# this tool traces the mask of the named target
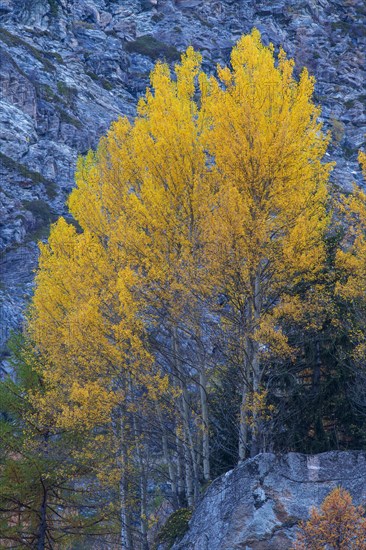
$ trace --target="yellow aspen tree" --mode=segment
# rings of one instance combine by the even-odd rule
[[[203,354],[195,354],[194,365],[190,368],[182,362],[179,341],[180,333],[191,337],[202,348],[203,301],[205,296],[207,274],[204,242],[202,240],[202,221],[209,208],[209,188],[207,176],[206,157],[199,138],[204,122],[198,116],[198,107],[194,95],[196,91],[195,81],[200,68],[201,56],[189,48],[182,58],[182,63],[175,68],[176,81],[172,78],[166,65],[158,64],[152,74],[151,79],[152,88],[139,103],[139,116],[134,125],[135,153],[140,169],[138,198],[139,228],[143,227],[146,238],[143,252],[136,259],[138,265],[144,264],[148,281],[142,285],[145,292],[150,292],[148,302],[155,303],[159,327],[165,324],[170,334],[173,370],[182,392],[181,406],[182,434],[186,455],[185,464],[191,463],[193,474],[193,486],[194,498],[198,498],[198,458],[203,464],[203,476],[207,481],[210,477],[206,367]],[[202,443],[198,448],[192,433],[187,386],[190,375],[189,371],[198,370],[200,392]],[[187,471],[187,479],[192,475]]]
[[[200,278],[194,272],[198,265],[202,265],[197,220],[204,206],[206,159],[197,138],[199,132],[197,110],[193,97],[195,90],[194,82],[199,70],[200,56],[190,49],[176,68],[177,82],[170,78],[166,65],[158,64],[152,75],[154,93],[148,92],[139,105],[139,116],[132,126],[125,118],[116,122],[95,153],[91,152],[79,162],[76,178],[77,187],[69,199],[70,210],[82,229],[80,234],[62,219],[53,227],[48,244],[41,247],[41,257],[30,321],[30,331],[41,352],[48,359],[41,373],[48,386],[47,396],[34,396],[43,411],[53,409],[57,426],[67,429],[87,429],[108,424],[121,435],[128,433],[123,421],[128,413],[124,404],[133,393],[127,380],[150,389],[157,400],[166,389],[165,380],[154,367],[142,341],[145,326],[151,326],[164,315],[167,319],[173,340],[189,303],[193,305],[194,293],[188,294]],[[198,459],[203,455],[204,476],[209,477],[208,436],[208,418],[205,389],[201,394],[204,423],[203,452],[196,449],[185,377],[174,350],[175,376],[179,383],[181,406],[179,412],[184,428],[182,438],[186,456],[186,478],[198,494]],[[119,463],[122,471],[131,450],[121,442]],[[125,482],[121,479],[121,502],[126,500]],[[120,537],[128,547],[129,534],[125,532]],[[204,377],[203,365],[199,364],[194,367]],[[122,419],[119,428],[115,429],[117,418]],[[129,523],[124,515],[122,524]]]
[[[366,197],[365,192],[355,185],[351,195],[342,197],[341,209],[343,213],[348,227],[345,233],[345,240],[343,249],[338,251],[337,260],[337,265],[343,272],[346,277],[338,286],[338,292],[346,298],[355,299],[361,299],[365,296],[366,280]],[[366,154],[360,151],[359,160],[366,179]]]
[[[121,119],[113,124],[106,137],[102,139],[95,154],[90,152],[85,158],[79,159],[77,175],[77,187],[72,194],[69,201],[70,209],[83,226],[98,236],[101,243],[108,243],[108,255],[112,259],[116,271],[123,280],[126,293],[124,306],[128,311],[128,302],[146,323],[149,317],[151,326],[151,314],[146,314],[147,304],[153,305],[148,298],[147,286],[146,282],[149,278],[148,249],[147,244],[149,235],[146,235],[147,222],[141,219],[139,212],[140,207],[133,192],[140,196],[141,179],[139,174],[144,172],[144,168],[139,166],[140,158],[136,157],[133,147],[133,128],[126,119]],[[167,437],[163,435],[165,460],[167,461],[173,494],[177,494],[175,469],[169,450]],[[173,401],[168,412],[166,403],[155,403],[155,407],[158,411],[158,417],[169,416],[174,409]],[[154,312],[158,311],[157,300],[153,298]],[[131,330],[130,338],[135,331]],[[161,262],[157,262],[159,270]],[[150,300],[154,294],[150,294]]]
[[[219,80],[201,73],[201,56],[189,48],[171,76],[168,66],[159,62],[151,74],[151,87],[139,102],[136,120],[118,119],[95,151],[78,160],[76,187],[69,198],[69,209],[79,229],[61,219],[53,226],[48,244],[43,244],[28,328],[43,359],[40,373],[48,391],[31,396],[41,422],[42,414],[54,416],[55,425],[61,429],[102,431],[113,456],[107,468],[111,482],[118,480],[120,491],[121,545],[129,550],[133,542],[130,494],[140,494],[140,536],[147,541],[147,442],[149,421],[160,426],[161,445],[171,484],[180,496],[184,487],[189,505],[197,498],[200,478],[210,479],[207,345],[210,322],[218,324],[217,303],[225,296],[219,329],[234,335],[230,342],[240,360],[241,376],[240,459],[245,457],[249,416],[253,454],[259,450],[261,420],[270,414],[262,386],[270,359],[292,353],[278,321],[281,310],[293,307],[292,295],[298,283],[314,281],[324,261],[323,236],[327,226],[327,183],[330,166],[321,163],[328,142],[317,119],[320,110],[311,102],[314,80],[304,71],[298,82],[293,76],[293,63],[281,52],[276,63],[272,46],[264,47],[257,30],[232,49],[232,68],[219,69]],[[138,490],[130,491],[132,471],[137,479]],[[97,447],[105,443],[99,436]]]
[[[323,239],[328,222],[326,210],[327,196],[327,183],[331,166],[322,162],[329,139],[322,131],[318,118],[321,110],[312,101],[314,80],[304,68],[298,81],[293,76],[294,62],[288,59],[282,49],[276,60],[273,45],[263,46],[259,31],[254,30],[251,34],[240,39],[231,54],[231,67],[218,68],[218,78],[201,76],[202,102],[201,115],[210,120],[203,135],[204,146],[212,157],[211,178],[215,193],[215,205],[207,219],[207,240],[211,242],[213,278],[231,307],[231,314],[226,321],[240,343],[239,356],[242,362],[242,400],[240,420],[239,456],[242,460],[246,456],[248,403],[249,394],[255,394],[249,401],[263,403],[259,395],[269,359],[291,353],[287,341],[280,328],[276,313],[284,297],[289,301],[292,290],[300,281],[312,281],[322,267],[325,253]],[[260,437],[260,411],[251,408],[251,450],[254,455],[261,450]]]
[[[176,81],[170,74],[168,66],[158,63],[151,76],[151,88],[139,102],[137,117],[132,126],[123,118],[113,125],[107,137],[101,142],[96,155],[96,164],[88,158],[80,162],[77,180],[78,186],[70,197],[70,208],[76,218],[83,217],[83,221],[93,232],[97,219],[98,230],[108,242],[108,248],[115,258],[122,254],[134,276],[130,286],[135,302],[139,304],[140,314],[148,325],[158,327],[158,332],[167,331],[171,342],[171,370],[182,394],[183,437],[192,468],[197,470],[197,453],[201,458],[205,480],[210,478],[206,368],[203,352],[190,370],[198,372],[201,408],[202,449],[196,451],[191,428],[187,382],[187,368],[178,358],[178,340],[184,326],[185,335],[189,332],[202,350],[202,317],[205,271],[205,258],[201,232],[202,220],[208,207],[209,187],[207,177],[206,157],[199,139],[202,123],[198,116],[198,108],[194,96],[196,89],[195,83],[200,67],[201,57],[190,48],[175,69]]]
[[[338,295],[348,302],[350,311],[352,309],[354,323],[349,323],[351,327],[351,337],[355,345],[354,358],[360,367],[363,363],[366,349],[365,326],[365,318],[366,264],[366,193],[354,184],[353,193],[348,196],[342,196],[340,204],[340,214],[346,226],[342,247],[338,250],[336,258],[336,266],[339,271],[340,277],[335,291]],[[366,180],[366,154],[361,151],[358,156],[363,173]]]
[[[154,392],[164,392],[163,380],[151,373],[149,356],[143,349],[139,324],[134,318],[134,308],[125,287],[128,276],[123,270],[117,271],[99,238],[87,230],[79,234],[61,218],[52,229],[48,244],[41,247],[40,267],[36,280],[37,288],[31,309],[29,329],[45,361],[40,372],[47,391],[31,394],[32,402],[37,408],[38,422],[53,416],[55,429],[87,432],[97,427],[110,435],[105,445],[113,449],[111,458],[116,457],[116,468],[108,468],[104,461],[103,468],[111,473],[109,483],[113,484],[118,481],[120,487],[121,539],[125,548],[132,547],[129,514],[131,506],[128,488],[133,450],[137,448],[136,436],[128,427],[130,414],[130,388],[128,382],[132,376],[136,387],[154,385]],[[102,442],[95,441],[94,450],[100,448]],[[147,520],[141,517],[141,524]]]

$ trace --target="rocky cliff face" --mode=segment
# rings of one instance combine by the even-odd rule
[[[19,325],[26,297],[30,293],[37,256],[36,241],[46,237],[50,222],[66,212],[65,199],[72,187],[76,156],[95,146],[112,121],[122,114],[133,116],[137,97],[146,89],[149,73],[158,58],[174,63],[189,44],[203,52],[205,68],[213,70],[217,62],[227,62],[231,47],[240,36],[255,26],[262,32],[264,41],[280,45],[295,59],[298,67],[306,66],[317,77],[316,98],[322,104],[325,123],[333,132],[333,142],[328,155],[338,163],[332,178],[342,186],[349,187],[354,179],[361,179],[356,159],[358,150],[364,143],[366,126],[365,101],[366,6],[363,0],[52,0],[0,0],[0,77],[2,94],[0,108],[0,251],[0,317],[1,323],[0,346],[4,345],[11,327]]]
[[[330,491],[340,485],[351,493],[355,504],[366,504],[366,452],[332,452],[311,456],[292,453],[278,457],[272,454],[263,454],[247,461],[213,482],[195,511],[189,525],[189,530],[182,541],[174,546],[173,550],[285,550],[290,549],[296,537],[297,523],[307,518],[311,506],[319,506]]]

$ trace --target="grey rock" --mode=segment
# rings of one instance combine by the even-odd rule
[[[198,505],[189,523],[189,529],[182,541],[173,546],[173,550],[232,550],[236,549],[257,550],[285,550],[290,549],[296,537],[299,521],[307,519],[312,506],[319,507],[326,496],[337,486],[341,486],[350,492],[355,504],[366,504],[366,453],[361,451],[341,452],[334,451],[313,456],[291,453],[281,456],[270,454],[262,454],[243,463],[213,482]]]

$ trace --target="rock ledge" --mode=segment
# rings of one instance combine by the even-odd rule
[[[290,549],[296,536],[297,524],[300,520],[307,518],[311,506],[319,506],[330,491],[340,485],[351,493],[355,504],[366,504],[366,452],[358,451],[333,451],[316,455],[306,455],[295,453],[289,453],[284,455],[262,454],[243,463],[213,482],[199,504],[189,524],[189,530],[181,542],[174,546],[174,550],[283,550]]]

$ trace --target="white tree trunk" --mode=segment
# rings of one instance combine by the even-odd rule
[[[202,425],[202,446],[203,474],[205,482],[210,480],[210,459],[209,436],[209,417],[208,413],[207,392],[207,380],[205,370],[205,366],[203,365],[200,371],[200,395],[201,403]]]

